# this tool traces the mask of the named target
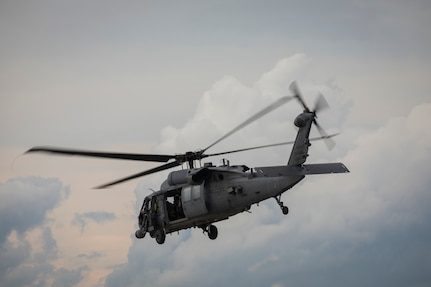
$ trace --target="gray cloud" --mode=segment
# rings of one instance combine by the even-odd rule
[[[45,228],[43,232],[42,239],[43,248],[42,252],[36,252],[32,247],[29,241],[24,238],[20,239],[18,243],[9,241],[2,244],[0,251],[1,262],[0,267],[0,285],[5,286],[74,286],[84,278],[84,274],[89,268],[85,265],[74,269],[56,268],[51,260],[59,259],[56,252],[57,248],[56,242],[51,235],[46,235],[51,233],[50,229]]]
[[[55,282],[57,286],[72,286],[83,279],[83,273],[89,268],[85,266],[73,270],[56,269],[51,262],[58,259],[58,250],[57,243],[47,222],[47,213],[56,207],[68,196],[69,188],[63,186],[57,179],[45,179],[38,177],[28,177],[12,179],[0,185],[0,225],[1,229],[0,254],[0,285],[5,286],[50,286],[51,282]],[[41,249],[35,249],[31,242],[27,237],[27,233],[36,229],[41,229]]]
[[[106,223],[104,222],[115,220],[116,218],[115,214],[111,212],[99,211],[95,212],[93,212],[79,213],[75,214],[75,217],[72,223],[81,226],[81,232],[83,232],[88,222],[89,221],[93,221],[99,224]]]
[[[38,177],[28,177],[26,178],[17,178],[9,180],[5,183],[0,184],[0,194],[2,199],[0,203],[0,242],[3,242],[10,232],[14,230],[21,234],[43,223],[48,212],[57,206],[63,200],[68,196],[69,191],[69,187],[63,187],[61,183],[55,179],[45,179]]]
[[[89,266],[83,266],[81,267],[73,270],[62,268],[56,269],[53,276],[54,282],[53,280],[52,286],[59,286],[70,287],[74,286],[82,280],[84,276],[84,273],[89,270]]]
[[[28,242],[24,241],[25,242],[19,242],[19,244],[14,244],[8,240],[8,241],[2,243],[0,251],[1,258],[0,265],[0,282],[2,282],[7,274],[9,272],[21,264],[30,256],[31,250],[31,246]]]
[[[34,254],[34,261],[39,262],[46,262],[53,259],[57,259],[58,257],[58,248],[57,243],[52,233],[51,228],[44,226],[46,227],[43,227],[41,238],[42,242],[42,249],[38,252]]]

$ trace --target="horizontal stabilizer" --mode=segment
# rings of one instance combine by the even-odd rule
[[[316,174],[321,174],[344,173],[348,173],[349,171],[346,166],[342,163],[325,163],[321,164],[307,164],[295,166],[284,166],[262,167],[258,167],[254,168],[257,173],[264,176],[271,176],[269,177],[278,176],[302,176]]]
[[[320,174],[339,173],[348,173],[349,171],[346,166],[342,163],[324,163],[322,164],[303,164],[302,169],[303,175],[314,174]]]

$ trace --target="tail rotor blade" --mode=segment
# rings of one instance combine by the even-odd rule
[[[335,146],[335,142],[332,138],[332,136],[329,136],[323,128],[318,124],[316,120],[313,121],[320,134],[326,145],[328,149],[328,150],[332,150]]]
[[[290,86],[290,90],[294,93],[295,98],[296,97],[303,107],[306,112],[310,111],[305,102],[297,86],[296,81],[293,81]]]
[[[314,111],[317,115],[317,113],[327,109],[329,108],[329,105],[324,97],[320,92],[317,99],[316,99]]]

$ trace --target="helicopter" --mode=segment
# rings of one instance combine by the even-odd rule
[[[164,244],[167,234],[190,228],[201,228],[212,241],[218,237],[218,230],[214,223],[225,220],[239,213],[249,211],[252,205],[273,197],[279,206],[283,214],[287,215],[289,211],[288,207],[281,201],[282,194],[303,180],[306,175],[323,174],[348,173],[348,169],[342,162],[332,163],[305,164],[312,141],[323,140],[330,150],[336,145],[332,138],[338,134],[328,135],[322,127],[317,123],[317,113],[329,107],[323,95],[319,94],[312,111],[308,108],[295,82],[291,82],[290,89],[294,95],[280,98],[242,123],[202,150],[171,155],[155,154],[140,154],[105,152],[79,150],[48,147],[33,147],[25,153],[40,152],[65,155],[156,162],[163,162],[163,165],[101,185],[95,188],[106,188],[130,180],[176,167],[186,165],[183,169],[170,172],[165,181],[161,184],[160,189],[145,197],[138,216],[138,224],[139,228],[135,233],[135,238],[142,239],[148,234],[159,244]],[[303,106],[303,112],[295,118],[294,125],[298,128],[296,139],[292,141],[246,148],[211,154],[206,154],[207,150],[231,135],[292,99],[296,99]],[[293,145],[287,164],[278,166],[255,167],[251,168],[244,165],[230,165],[230,161],[223,159],[221,166],[216,166],[209,162],[202,165],[202,159],[210,157],[282,145]],[[321,137],[309,138],[311,127],[314,123]]]

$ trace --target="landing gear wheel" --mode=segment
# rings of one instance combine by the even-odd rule
[[[218,235],[218,231],[217,227],[213,225],[209,225],[207,230],[208,234],[208,236],[211,240],[215,240],[216,239]]]
[[[281,200],[281,195],[277,196],[279,197],[274,197],[281,209],[283,214],[286,215],[288,214],[289,210],[287,206],[285,206]]]
[[[163,244],[165,242],[166,236],[163,230],[159,229],[157,229],[154,234],[155,239],[158,244]]]
[[[146,232],[141,230],[141,229],[137,230],[135,233],[135,237],[139,239],[141,239],[145,237],[146,233]]]

